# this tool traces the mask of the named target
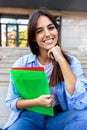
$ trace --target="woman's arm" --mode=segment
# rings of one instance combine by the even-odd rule
[[[58,46],[56,46],[54,47],[48,51],[48,56],[57,61],[59,63],[64,79],[64,80],[66,87],[67,91],[71,94],[69,95],[73,95],[75,88],[76,81],[77,79],[75,75],[71,69],[69,65],[63,55],[61,51],[61,48]]]
[[[33,99],[25,99],[27,100],[23,99],[19,99],[16,103],[16,107],[19,109],[22,109],[34,106],[39,106],[52,107],[54,103],[54,99],[53,95],[42,95],[37,98]]]
[[[9,107],[11,109],[14,111],[18,111],[28,107],[37,106],[39,106],[52,107],[54,103],[54,99],[53,95],[42,95],[37,98],[33,99],[22,99],[19,95],[14,84],[13,80],[11,78],[10,81],[7,97],[6,99],[6,103]]]
[[[64,79],[65,84],[67,91],[71,94],[69,95],[73,95],[75,89],[76,81],[77,79],[75,75],[71,69],[69,65],[65,59],[61,59],[59,60],[58,61],[58,62],[60,66]]]

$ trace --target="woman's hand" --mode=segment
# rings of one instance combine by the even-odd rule
[[[37,98],[38,104],[39,106],[52,107],[53,107],[55,102],[54,101],[54,96],[52,95],[41,95],[41,96]]]
[[[48,51],[48,57],[49,57],[54,60],[58,62],[61,61],[63,61],[65,59],[62,53],[60,46],[56,45],[58,46],[55,46]]]
[[[16,107],[19,109],[23,109],[29,107],[35,106],[39,106],[52,107],[55,105],[54,102],[55,104],[54,100],[54,96],[52,95],[42,95],[37,98],[33,99],[25,99],[27,100],[23,99],[19,99],[16,103]]]
[[[69,95],[73,95],[75,88],[77,78],[76,77],[74,73],[71,69],[68,63],[64,57],[62,53],[61,49],[58,45],[52,48],[48,51],[48,57],[52,58],[53,59],[59,63],[61,69],[64,79],[65,84],[67,91],[71,94]]]

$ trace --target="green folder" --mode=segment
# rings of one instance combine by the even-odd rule
[[[14,81],[14,83],[19,94],[23,99],[33,99],[39,97],[40,95],[49,94],[50,94],[50,90],[47,79],[46,74],[44,71],[29,70],[17,69],[11,69],[10,72]],[[32,106],[34,107],[25,108],[28,110],[35,111],[33,112],[38,112],[42,114],[47,114],[45,115],[53,116],[54,114],[53,109],[52,107],[48,108],[43,106]]]

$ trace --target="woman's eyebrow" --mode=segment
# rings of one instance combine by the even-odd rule
[[[38,27],[34,30],[36,31],[42,29],[44,27]],[[48,27],[53,25],[54,27],[54,25],[55,24],[51,23],[47,25]]]
[[[47,25],[49,26],[54,25],[52,22],[51,24]]]
[[[38,27],[34,30],[36,31],[40,29],[42,29],[42,27]]]
[[[37,27],[36,30],[38,29],[42,29],[44,27]],[[55,24],[51,23],[46,26],[49,26],[53,25]]]

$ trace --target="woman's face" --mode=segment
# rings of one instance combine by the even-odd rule
[[[46,16],[40,16],[38,20],[37,19],[36,30],[35,35],[35,39],[39,47],[39,50],[44,50],[42,49],[48,50],[55,46],[58,40],[58,32],[56,28],[50,19]]]

